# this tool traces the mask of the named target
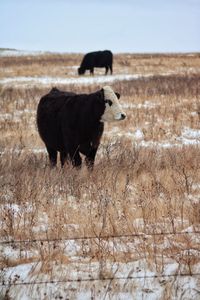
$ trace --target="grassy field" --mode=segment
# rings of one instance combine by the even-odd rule
[[[88,172],[85,165],[79,172],[68,165],[62,170],[59,165],[54,169],[50,169],[46,151],[37,131],[35,118],[37,105],[40,99],[54,84],[29,83],[28,85],[6,83],[4,79],[26,77],[78,78],[77,69],[83,54],[49,54],[44,55],[11,57],[0,57],[0,188],[0,255],[2,299],[56,299],[198,299],[200,291],[200,278],[199,274],[200,260],[200,112],[200,54],[194,54],[162,54],[116,54],[114,60],[114,74],[133,74],[139,76],[131,80],[115,80],[109,84],[122,95],[120,101],[127,114],[127,119],[123,122],[106,125],[93,172]],[[55,84],[59,88],[76,92],[91,92],[103,87],[104,70],[94,70],[103,83],[83,84]],[[47,282],[51,285],[38,284],[34,282]]]

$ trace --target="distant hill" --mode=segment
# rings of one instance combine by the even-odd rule
[[[0,51],[17,51],[17,49],[11,48],[1,48],[0,46]]]

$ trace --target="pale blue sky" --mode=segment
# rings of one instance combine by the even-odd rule
[[[86,52],[96,50],[110,49],[115,52],[200,52],[200,0],[86,0],[74,0],[70,1],[66,0],[0,0],[0,47],[14,48],[24,50],[35,50],[65,52]]]

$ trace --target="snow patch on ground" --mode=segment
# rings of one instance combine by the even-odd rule
[[[147,100],[143,103],[126,103],[122,104],[122,107],[126,109],[126,108],[129,109],[153,109],[161,105],[160,104],[160,103],[153,102],[148,100]]]
[[[62,68],[74,69],[77,69],[81,66],[77,65],[73,65],[75,66],[66,66]]]
[[[177,137],[177,141],[180,141],[182,144],[187,145],[200,145],[200,130],[198,129],[194,129],[186,127],[184,128],[183,129],[180,137]]]
[[[12,113],[1,113],[0,116],[0,121],[5,121],[7,120],[15,122],[20,122],[22,117],[23,117],[24,113],[25,114],[29,115],[29,120],[33,121],[33,122],[35,121],[31,119],[31,117],[35,117],[36,113],[36,111],[34,110],[29,109],[26,109],[22,110],[17,110]]]
[[[142,130],[138,128],[138,129],[135,130],[134,135],[134,139],[137,140],[143,140],[144,138],[144,134]]]
[[[52,54],[56,54],[56,53],[41,51],[27,51],[23,50],[7,49],[1,49],[0,52],[0,57],[11,57],[28,56],[34,56],[43,55]]]
[[[193,129],[186,127],[185,127],[182,132],[182,136],[185,138],[190,139],[196,139],[200,140],[200,130],[198,129]]]
[[[23,76],[7,78],[0,79],[0,84],[6,85],[13,84],[19,85],[40,84],[44,85],[59,84],[80,84],[85,85],[97,83],[96,84],[102,83],[106,83],[123,80],[130,80],[139,78],[142,75],[123,74],[119,74],[117,75],[98,76],[88,77],[70,77],[66,78],[60,77],[23,77]]]
[[[199,146],[200,144],[200,130],[198,129],[194,129],[186,127],[183,128],[180,136],[175,136],[170,139],[168,139],[161,141],[150,140],[146,140],[144,132],[142,128],[138,128],[131,130],[127,132],[120,132],[117,127],[113,127],[109,132],[105,132],[105,135],[110,136],[112,136],[112,138],[127,138],[133,141],[133,144],[136,146],[150,148],[166,148],[178,147],[194,145],[195,146]]]
[[[76,263],[65,265],[55,265],[52,274],[36,274],[41,266],[41,262],[20,265],[12,268],[8,268],[5,275],[5,283],[9,280],[16,283],[31,282],[40,282],[51,281],[46,284],[36,284],[13,286],[10,287],[9,295],[14,297],[15,300],[28,299],[43,299],[45,294],[46,298],[61,299],[67,294],[70,299],[91,299],[95,294],[95,299],[144,299],[153,300],[162,299],[166,292],[166,287],[168,286],[172,298],[180,299],[184,289],[184,299],[197,299],[198,282],[198,278],[188,276],[176,278],[167,276],[177,274],[179,264],[175,262],[171,262],[164,271],[164,274],[157,274],[154,270],[150,270],[148,264],[143,260],[127,263],[115,263],[107,262],[103,268],[108,274],[102,282],[98,280],[100,271],[102,266],[98,262],[84,263]],[[117,280],[110,280],[109,277],[121,278]],[[57,277],[62,282],[54,283]],[[80,278],[90,281],[79,281]],[[97,279],[90,282],[91,278]],[[153,275],[161,275],[157,278]],[[76,280],[73,282],[67,281],[69,280]]]
[[[27,76],[28,77],[23,76],[9,77],[1,78],[0,80],[0,84],[9,86],[14,84],[18,86],[23,86],[39,84],[46,85],[64,84],[68,85],[73,84],[80,84],[84,85],[93,84],[97,84],[113,82],[118,81],[125,81],[148,77],[152,77],[154,76],[153,72],[148,74],[126,74],[106,75],[90,76],[72,77],[61,77],[39,76],[35,77]],[[158,74],[161,76],[167,76],[175,73],[173,72],[166,72],[168,73],[164,73]],[[149,105],[149,101],[145,102],[147,103],[141,104],[141,108],[144,107],[148,108],[150,104]],[[151,108],[152,108],[158,105],[157,104],[151,103]],[[73,67],[76,68],[76,66]]]

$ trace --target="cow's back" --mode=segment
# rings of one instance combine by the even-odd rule
[[[111,51],[107,50],[103,50],[105,51],[98,51],[87,53],[84,57],[82,62],[81,65],[82,68],[89,69],[95,67],[103,67],[112,66],[113,59],[113,55]]]
[[[45,144],[53,148],[57,149],[62,147],[62,141],[60,129],[60,124],[59,115],[62,111],[67,101],[69,101],[70,97],[76,94],[73,93],[60,91],[54,88],[46,95],[42,97],[38,105],[37,114],[37,124],[39,133],[41,137]]]
[[[95,67],[104,67],[111,66],[113,61],[113,55],[111,51],[107,50],[103,51],[100,51],[96,52],[95,57]]]

